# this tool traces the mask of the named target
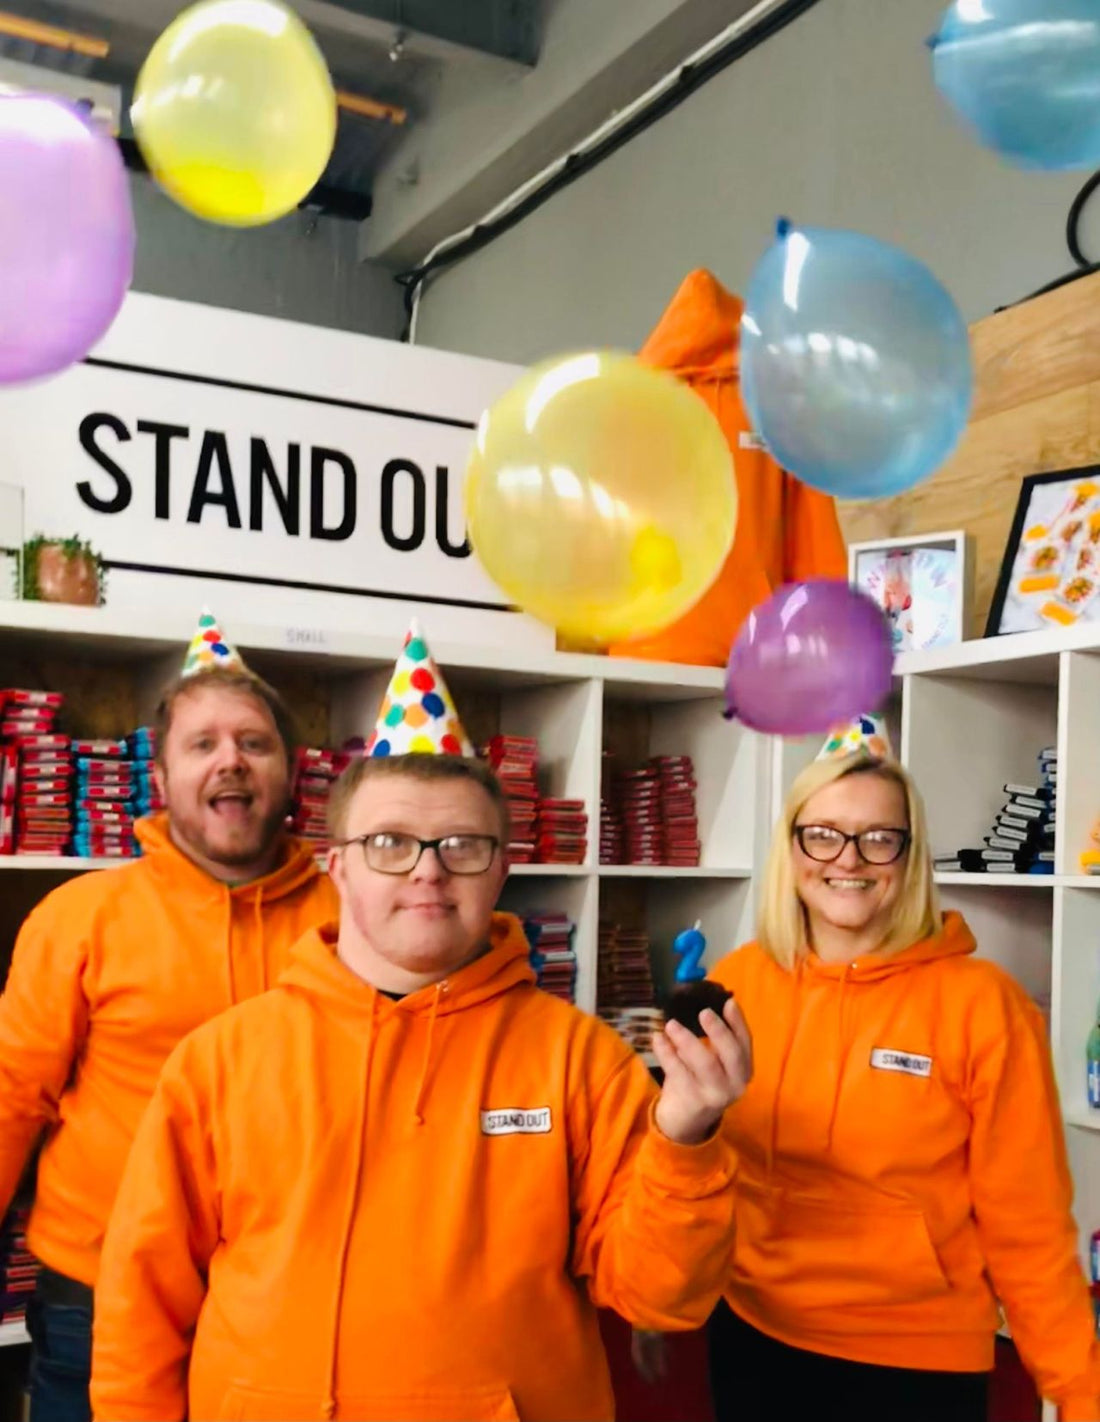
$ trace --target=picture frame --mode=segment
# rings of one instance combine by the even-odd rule
[[[849,545],[849,581],[875,601],[886,614],[891,626],[895,653],[943,648],[967,639],[972,570],[971,541],[963,530],[873,541]]]
[[[1100,622],[1100,465],[1088,465],[1061,471],[1029,475],[1022,482],[985,629],[986,637],[1033,631],[1056,630],[1086,622]]]

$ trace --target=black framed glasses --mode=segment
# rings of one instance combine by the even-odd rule
[[[816,862],[831,863],[840,858],[848,844],[855,844],[857,852],[864,862],[873,865],[889,865],[901,858],[911,842],[910,830],[897,828],[881,828],[871,829],[855,834],[846,834],[834,827],[821,825],[795,825],[794,835],[803,853]]]
[[[404,875],[413,872],[426,850],[434,850],[445,872],[454,875],[480,875],[489,870],[500,847],[500,840],[493,836],[470,834],[454,834],[434,839],[423,839],[400,832],[381,831],[342,841],[339,847],[344,848],[354,844],[361,845],[368,868],[383,874]]]

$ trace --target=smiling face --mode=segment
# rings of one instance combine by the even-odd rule
[[[242,689],[199,684],[175,697],[157,774],[167,810],[172,838],[179,848],[212,876],[227,882],[253,879],[271,870],[278,855],[290,797],[290,775],[287,753],[272,714],[262,700]]]
[[[503,853],[497,848],[485,873],[449,874],[434,850],[423,851],[415,868],[405,874],[388,874],[369,867],[361,842],[330,850],[329,869],[342,901],[339,946],[340,957],[363,979],[388,992],[409,992],[441,979],[477,956],[486,940],[492,914],[507,872]],[[366,835],[410,835],[425,841],[460,836],[489,836],[499,841],[502,834],[501,814],[484,787],[471,778],[421,779],[411,775],[391,774],[364,780],[348,805],[341,837],[352,842]]]
[[[885,939],[904,884],[908,858],[904,852],[891,864],[866,863],[854,843],[847,843],[838,858],[826,864],[805,853],[795,835],[791,847],[796,889],[807,915],[811,943],[820,951],[826,943],[842,943],[847,936],[862,952]],[[796,818],[796,827],[825,827],[851,836],[869,831],[909,830],[906,796],[900,783],[884,775],[866,771],[841,777],[809,797]],[[844,956],[842,948],[829,956]]]

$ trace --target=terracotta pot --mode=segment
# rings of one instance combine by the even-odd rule
[[[39,548],[37,560],[37,582],[39,599],[49,602],[94,606],[99,603],[99,580],[94,559],[85,553],[68,556],[60,544],[44,544]]]

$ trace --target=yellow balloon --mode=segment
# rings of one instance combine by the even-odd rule
[[[305,24],[278,0],[205,0],[178,15],[155,43],[138,77],[131,115],[138,144],[154,178],[182,206],[201,218],[230,226],[265,224],[293,210],[318,181],[332,152],[336,130],[336,98],[325,62]]]
[[[467,472],[465,498],[471,544],[486,570],[513,603],[571,639],[599,646],[660,630],[685,613],[709,589],[729,553],[736,525],[737,495],[730,451],[722,430],[705,404],[687,386],[627,355],[591,351],[534,367],[482,416]]]

